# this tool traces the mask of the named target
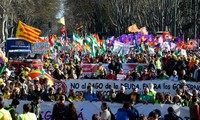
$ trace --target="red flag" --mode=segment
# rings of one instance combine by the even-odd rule
[[[51,46],[55,45],[54,44],[52,39],[52,35],[49,34],[48,36],[48,40]]]
[[[61,30],[62,33],[65,33],[66,31],[66,27],[64,25]]]
[[[162,33],[163,40],[165,41],[167,39],[172,39],[173,37],[170,33],[165,31],[165,32]]]
[[[190,40],[188,46],[188,48],[193,50],[196,42],[195,40]]]

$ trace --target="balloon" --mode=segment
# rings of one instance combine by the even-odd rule
[[[8,58],[6,56],[4,59],[4,62],[8,62]]]
[[[2,58],[0,58],[0,63],[3,62]]]

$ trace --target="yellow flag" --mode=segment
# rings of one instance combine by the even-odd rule
[[[58,22],[59,23],[63,24],[64,26],[65,24],[65,18],[63,17],[59,19]]]
[[[139,31],[144,35],[148,35],[148,31],[147,31],[146,27],[142,27],[142,29],[141,27]]]
[[[130,32],[138,32],[139,30],[136,24],[134,24],[130,26],[129,25],[128,30]]]

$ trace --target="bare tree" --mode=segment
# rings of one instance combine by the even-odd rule
[[[88,27],[90,32],[94,32],[105,33],[109,35],[116,35],[118,36],[124,33],[127,33],[127,27],[132,24],[135,23],[140,27],[146,26],[149,32],[154,34],[158,31],[168,31],[176,36],[184,35],[188,37],[195,37],[198,35],[199,27],[199,17],[200,13],[199,12],[200,0],[190,0],[192,1],[184,0],[125,0],[127,1],[121,0],[94,0],[96,1],[90,0],[67,0],[65,5],[70,16],[73,22],[69,22],[71,27],[77,24],[84,24]]]

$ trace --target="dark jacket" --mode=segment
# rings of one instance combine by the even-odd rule
[[[122,92],[118,93],[117,93],[115,98],[115,102],[122,103],[125,101],[127,101],[127,95],[124,93],[120,93]]]
[[[179,119],[177,115],[175,114],[167,114],[164,116],[164,120],[178,120]]]
[[[57,103],[56,103],[53,108],[51,120],[67,120],[67,116],[68,112],[67,107],[65,104]]]

